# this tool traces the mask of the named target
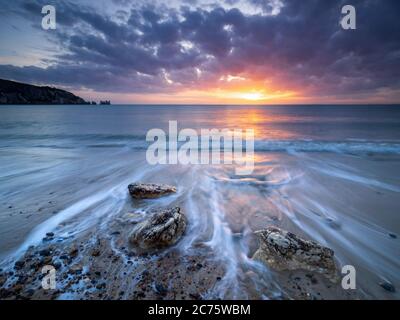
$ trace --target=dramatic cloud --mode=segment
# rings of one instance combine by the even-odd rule
[[[400,2],[396,0],[367,0],[351,1],[357,10],[357,30],[343,30],[339,25],[341,7],[348,1],[292,0],[246,0],[204,1],[196,0],[155,2],[150,4],[146,1],[113,0],[108,7],[100,7],[99,1],[57,1],[57,30],[45,31],[40,28],[40,14],[43,1],[32,1],[20,1],[3,9],[11,16],[28,21],[33,25],[29,32],[42,34],[48,44],[54,45],[56,53],[42,57],[41,64],[16,65],[4,63],[0,66],[0,77],[34,83],[64,86],[78,91],[111,92],[126,94],[155,94],[177,96],[183,92],[199,92],[205,96],[210,92],[225,94],[230,91],[234,95],[243,91],[251,97],[261,91],[269,98],[292,97],[293,101],[382,101],[393,102],[400,98],[400,20],[397,15],[400,10]]]

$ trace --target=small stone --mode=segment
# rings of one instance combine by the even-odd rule
[[[192,299],[197,300],[201,300],[201,296],[197,293],[190,293],[189,295]]]
[[[104,283],[100,283],[96,285],[96,289],[100,290],[106,288],[106,283],[102,282]]]
[[[21,284],[17,284],[13,287],[13,291],[18,292],[22,291],[23,289],[23,285]]]
[[[75,245],[71,247],[69,254],[71,257],[76,257],[78,253],[78,249]]]
[[[46,236],[49,237],[53,237],[54,235],[54,233],[53,232],[50,232],[46,233]]]
[[[167,290],[162,284],[158,283],[156,283],[155,286],[156,292],[162,296],[165,296],[166,295],[168,291]]]
[[[79,274],[81,273],[83,269],[81,265],[80,264],[76,264],[72,266],[71,265],[70,272],[70,273],[75,274]]]
[[[143,278],[149,276],[150,274],[151,273],[147,270],[145,270],[142,272],[142,276]]]
[[[51,263],[52,261],[52,257],[50,256],[46,256],[42,259],[41,263],[45,265],[47,265]]]
[[[396,290],[394,286],[394,285],[387,281],[382,281],[384,282],[379,283],[380,286],[387,291],[392,293],[396,292]]]
[[[337,230],[341,228],[341,226],[339,222],[331,218],[327,218],[326,221],[329,226],[333,229],[336,229]]]
[[[316,284],[318,284],[318,280],[314,277],[311,278],[311,283],[315,285]]]
[[[34,290],[33,289],[29,289],[26,291],[26,295],[29,297],[33,296],[34,292]]]
[[[3,286],[7,279],[5,278],[7,277],[1,276],[0,277],[0,287]]]
[[[397,235],[393,233],[389,233],[389,237],[394,238],[392,239],[397,239]]]
[[[42,256],[49,256],[51,253],[52,252],[48,249],[44,249],[40,251],[39,250],[39,254]]]

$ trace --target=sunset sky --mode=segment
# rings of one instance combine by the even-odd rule
[[[13,1],[1,1],[0,40],[0,78],[65,88],[89,100],[111,99],[113,103],[255,104],[354,103],[400,103],[400,0],[328,0],[171,0],[167,1],[129,0],[75,0],[65,1],[17,0]],[[354,5],[357,11],[357,30],[343,30],[339,24],[342,7],[345,3]],[[57,12],[57,30],[46,30],[41,29],[41,7],[46,4],[55,5]]]

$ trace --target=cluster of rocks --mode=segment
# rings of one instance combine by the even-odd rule
[[[187,223],[187,219],[179,206],[172,208],[156,211],[152,213],[145,219],[137,224],[132,231],[129,237],[129,242],[141,250],[158,249],[173,245],[181,238],[185,231]],[[176,192],[176,188],[172,186],[159,184],[153,184],[136,183],[128,185],[129,194],[135,199],[153,199]]]
[[[111,234],[116,236],[116,243],[127,259],[122,259],[118,256],[105,238],[98,239],[95,245],[85,246],[85,240],[63,246],[54,246],[55,233],[49,231],[43,239],[44,247],[29,249],[23,258],[16,262],[12,271],[6,273],[0,270],[0,299],[57,299],[64,293],[73,292],[86,299],[132,298],[137,299],[198,299],[209,298],[210,289],[220,284],[226,273],[223,265],[214,259],[212,250],[200,242],[196,246],[196,253],[183,257],[177,248],[160,252],[155,260],[151,252],[175,245],[184,236],[188,223],[187,219],[181,208],[176,206],[171,208],[159,209],[150,212],[133,223],[133,229],[116,231]],[[259,239],[259,246],[252,258],[278,271],[277,275],[287,295],[281,298],[315,299],[329,297],[339,286],[328,281],[337,282],[338,272],[335,264],[334,251],[315,242],[303,239],[292,233],[276,227],[268,227],[253,234]],[[129,193],[139,206],[141,200],[153,199],[176,193],[177,189],[173,186],[158,184],[135,183],[128,186]],[[61,285],[54,291],[44,291],[40,286],[43,275],[40,271],[42,266],[52,264],[59,274]],[[252,289],[251,277],[258,277],[247,272],[248,280],[249,298],[260,299],[259,292]],[[395,286],[388,282],[382,282],[381,287],[389,292],[396,292]],[[130,257],[140,255],[141,263],[132,269],[134,264]],[[124,285],[128,276],[132,276],[134,287]]]
[[[315,242],[303,239],[290,232],[274,227],[269,227],[255,233],[259,240],[259,247],[253,256],[253,259],[260,261],[273,268],[279,271],[288,270],[304,270],[321,273],[334,282],[338,281],[337,274],[337,270],[334,259],[334,251]],[[179,207],[162,210],[153,213],[147,218],[136,225],[129,236],[130,243],[143,250],[162,248],[175,244],[181,237],[184,233],[187,223],[186,218]],[[176,192],[176,188],[168,185],[135,183],[128,186],[129,192],[134,199],[151,199],[156,198]]]
[[[76,266],[74,260],[78,253],[78,248],[74,245],[63,250],[52,245],[46,245],[45,248],[33,247],[28,248],[27,252],[17,261],[14,263],[14,267],[6,272],[0,272],[0,299],[35,299],[39,298],[54,299],[60,294],[60,290],[53,290],[47,291],[42,288],[42,280],[44,276],[42,272],[42,268],[47,265],[53,266],[58,272],[67,267],[70,273],[64,273],[62,279],[58,279],[60,283],[69,277],[74,274],[78,274],[83,269]],[[43,240],[45,244],[45,240],[50,236],[48,234]],[[76,278],[77,282],[80,279]]]

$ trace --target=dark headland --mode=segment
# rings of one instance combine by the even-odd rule
[[[0,79],[0,104],[11,104],[15,105],[22,104],[32,104],[36,105],[43,104],[59,105],[68,104],[72,104],[76,105],[83,104],[92,104],[90,103],[70,92],[64,90],[46,86],[38,86],[22,83]]]

